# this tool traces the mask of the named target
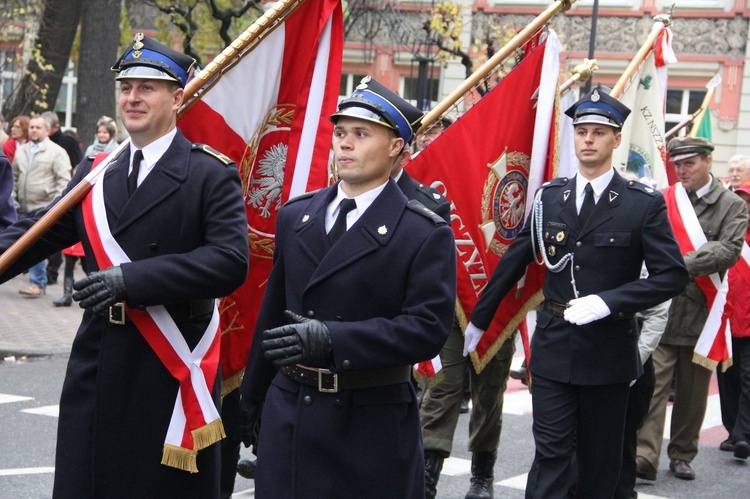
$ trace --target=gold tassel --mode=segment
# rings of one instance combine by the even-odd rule
[[[715,369],[718,363],[717,361],[707,358],[700,354],[694,352],[692,362],[712,371]]]
[[[192,473],[197,473],[197,451],[191,450],[165,443],[163,448],[163,452],[161,464]]]
[[[197,451],[205,448],[226,437],[221,419],[219,418],[204,426],[191,431],[192,436],[194,443],[194,449]]]
[[[222,398],[232,391],[240,386],[243,378],[244,373],[244,369],[243,369],[237,373],[229,378],[222,381],[221,392],[221,396]]]
[[[721,363],[721,366],[722,372],[726,372],[733,364],[733,358],[729,358]]]
[[[414,377],[417,382],[423,389],[427,389],[435,387],[437,385],[444,379],[445,375],[442,369],[435,374],[434,376],[430,377],[413,369],[412,373]]]

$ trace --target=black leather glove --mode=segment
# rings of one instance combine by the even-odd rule
[[[291,324],[264,331],[264,339],[262,343],[265,358],[270,361],[277,367],[293,365],[298,363],[314,367],[328,367],[328,362],[332,351],[330,333],[326,325],[320,321],[306,318],[287,310],[284,315]]]
[[[78,301],[81,308],[90,309],[91,312],[98,314],[104,311],[113,304],[126,300],[126,294],[125,283],[121,267],[117,266],[113,266],[98,272],[93,272],[84,278],[74,283],[73,287],[76,291],[71,297],[76,301]]]
[[[252,401],[242,396],[240,403],[240,436],[245,447],[253,446],[255,452],[257,444],[260,427],[260,420],[262,412],[263,403]]]

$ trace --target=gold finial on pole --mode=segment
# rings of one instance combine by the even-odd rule
[[[571,71],[572,76],[560,86],[560,92],[561,94],[573,86],[577,82],[582,82],[590,79],[594,71],[598,70],[597,61],[596,59],[591,59],[585,58],[582,63],[575,66]]]

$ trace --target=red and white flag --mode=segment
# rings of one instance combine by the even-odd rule
[[[189,140],[210,145],[236,162],[242,178],[247,212],[250,261],[248,278],[242,287],[221,301],[221,362],[223,382],[222,394],[239,386],[251,345],[254,328],[268,276],[271,270],[277,212],[285,201],[300,194],[328,186],[328,162],[333,126],[327,119],[336,109],[340,79],[343,49],[343,19],[340,0],[307,0],[280,26],[269,35],[251,52],[239,61],[191,108],[180,118],[178,125]]]
[[[407,167],[413,177],[437,189],[452,202],[451,221],[455,236],[458,261],[457,270],[458,316],[463,327],[506,248],[523,226],[527,211],[527,193],[532,193],[545,179],[549,159],[551,128],[554,122],[555,102],[558,86],[560,44],[554,32],[550,30],[545,41],[539,42],[539,33],[525,45],[525,57],[508,75],[414,159]],[[541,290],[544,274],[543,266],[531,265],[523,283],[503,300],[488,331],[484,334],[471,358],[479,373],[502,344],[515,330],[528,311],[541,301]]]

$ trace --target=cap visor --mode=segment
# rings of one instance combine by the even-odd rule
[[[585,124],[596,124],[607,125],[616,128],[620,128],[621,126],[604,116],[599,115],[595,114],[586,114],[578,117],[574,119],[573,123],[574,125]]]
[[[688,152],[684,153],[678,154],[674,156],[670,156],[670,159],[674,162],[680,161],[683,160],[690,158],[699,154],[699,152]]]
[[[391,125],[383,121],[379,115],[367,109],[354,106],[353,106],[340,110],[329,118],[334,123],[336,123],[337,119],[341,117],[349,117],[359,119],[376,123],[390,129],[394,129]]]
[[[155,68],[144,66],[132,66],[121,70],[115,79],[118,80],[133,78],[144,79],[151,79],[175,81],[179,83],[179,80],[165,72]]]

